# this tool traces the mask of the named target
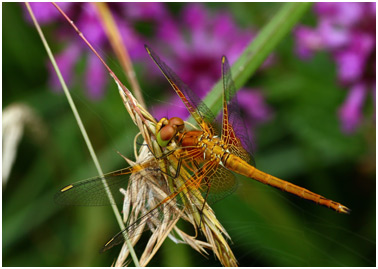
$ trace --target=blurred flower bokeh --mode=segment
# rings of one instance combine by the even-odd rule
[[[373,100],[375,100],[376,70],[375,66],[376,64],[376,6],[375,2],[365,3],[362,2],[358,3],[349,2],[345,3],[331,3],[316,3],[314,6],[314,11],[318,19],[316,27],[298,26],[295,32],[297,42],[296,51],[301,58],[308,60],[313,56],[314,52],[322,50],[329,52],[336,64],[338,79],[342,86],[349,89],[348,95],[339,110],[339,116],[342,123],[343,130],[347,133],[354,132],[363,120],[363,108],[369,93]]]
[[[175,71],[184,82],[188,83],[199,97],[203,98],[221,76],[221,57],[225,53],[232,65],[255,35],[255,31],[251,29],[242,29],[237,25],[229,12],[222,10],[211,12],[202,4],[187,4],[179,14],[172,14],[163,3],[111,3],[110,6],[118,26],[125,45],[135,63],[142,61],[148,71],[141,76],[156,79],[164,78],[150,59],[146,64],[144,43],[152,44],[153,48],[163,55],[167,55],[167,62],[174,67]],[[108,75],[100,62],[93,53],[87,53],[82,42],[73,30],[68,38],[66,30],[62,35],[64,25],[58,24],[57,32],[61,39],[70,40],[64,46],[63,51],[57,55],[57,61],[62,70],[63,76],[69,83],[73,83],[75,66],[80,59],[79,55],[86,54],[87,60],[85,75],[86,88],[91,98],[98,99],[103,96]],[[70,3],[62,6],[77,25],[90,42],[102,51],[109,51],[109,45],[102,25],[94,5],[89,3],[75,4]],[[243,88],[237,95],[245,99],[239,105],[249,127],[253,127],[257,124],[270,119],[272,115],[272,109],[265,103],[263,93],[258,89]],[[153,114],[156,118],[176,116],[186,118],[190,115],[177,95],[172,95],[166,103],[154,105],[151,109]],[[37,18],[44,24],[63,21],[57,12],[49,3],[32,3],[32,7],[35,11]],[[151,35],[147,37],[135,31],[132,26],[140,22],[153,22],[154,28]],[[53,69],[50,64],[50,80],[54,90],[61,87]],[[269,67],[272,63],[272,56],[264,63],[263,68]],[[174,114],[171,113],[174,106]]]
[[[146,65],[145,71],[141,76],[157,80],[161,76],[150,60],[146,63],[146,53],[143,47],[144,42],[150,45],[164,57],[183,81],[189,85],[202,99],[220,77],[220,58],[225,53],[232,65],[246,46],[255,36],[257,29],[243,29],[236,24],[231,14],[225,10],[210,11],[203,4],[195,3],[186,5],[178,14],[174,14],[162,3],[110,3],[110,7],[124,42],[134,62]],[[295,29],[296,51],[300,58],[310,60],[316,51],[324,50],[330,53],[336,64],[338,79],[342,86],[349,90],[346,99],[339,109],[338,114],[342,124],[342,129],[347,133],[354,132],[364,119],[363,109],[369,94],[375,100],[375,15],[375,3],[316,3],[313,8],[318,20],[315,27],[299,26]],[[85,84],[89,96],[94,99],[103,97],[108,75],[100,63],[92,53],[88,53],[83,43],[74,31],[66,31],[61,16],[50,3],[31,3],[41,24],[56,23],[58,40],[64,40],[63,50],[57,55],[57,61],[66,80],[70,83],[74,82],[75,64],[86,54]],[[75,22],[90,42],[102,51],[109,53],[109,44],[102,25],[94,5],[89,3],[62,3],[61,6]],[[243,88],[238,94],[249,98],[257,106],[251,106],[244,100],[240,105],[249,127],[272,118],[272,110],[264,100],[263,90]],[[186,118],[188,114],[177,95],[173,95],[163,104],[155,104],[151,109],[155,117],[169,116],[174,106],[175,116]],[[149,21],[153,26],[148,36],[136,31],[134,25]],[[56,74],[49,63],[50,81],[53,89],[60,89]],[[271,57],[264,63],[263,68],[269,67],[273,62]]]
[[[221,58],[225,53],[231,64],[239,57],[241,53],[252,40],[255,35],[255,31],[251,29],[241,29],[235,22],[230,13],[224,10],[211,13],[203,4],[196,4],[189,4],[176,16],[162,21],[162,25],[158,29],[155,43],[159,49],[167,54],[170,52],[168,60],[169,64],[175,67],[175,71],[183,81],[190,85],[192,89],[201,99],[205,97],[208,92],[221,77]],[[271,116],[271,110],[265,102],[262,94],[256,89],[243,88],[238,94],[238,100],[241,96],[248,97],[249,102],[240,103],[240,107],[245,116],[245,120],[248,124],[248,127],[252,127],[252,123],[257,123],[267,121]],[[170,101],[175,106],[174,113],[170,112],[172,108],[166,105],[161,105],[153,107],[153,112],[156,118],[177,116],[186,118],[190,115],[184,106],[176,106],[182,102],[177,95],[170,97]],[[265,66],[268,66],[271,61],[267,61]],[[257,104],[253,107],[251,103]]]
[[[96,99],[103,97],[108,74],[101,63],[93,53],[89,53],[86,46],[74,30],[67,31],[64,18],[61,15],[51,3],[30,3],[35,15],[42,25],[53,24],[56,28],[55,32],[57,40],[63,41],[63,50],[56,56],[57,64],[61,68],[63,76],[69,85],[74,81],[75,65],[83,58],[87,58],[87,67],[85,73],[85,84],[89,97]],[[60,6],[75,23],[91,44],[93,44],[100,52],[109,53],[110,46],[101,21],[95,6],[93,3],[59,3]],[[135,32],[131,23],[137,20],[151,17],[151,12],[147,12],[143,13],[144,7],[137,8],[139,4],[115,3],[110,6],[113,12],[113,15],[125,44],[132,58],[138,58],[144,53],[142,37]],[[50,83],[53,89],[57,90],[61,88],[54,70],[48,61],[50,76]],[[132,20],[126,22],[123,18],[128,17],[128,13],[132,14]],[[158,10],[157,6],[153,4],[153,10]],[[25,14],[29,21],[30,15]],[[150,5],[145,5],[148,10]]]

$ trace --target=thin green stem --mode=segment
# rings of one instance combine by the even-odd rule
[[[103,172],[86,131],[79,114],[70,94],[66,84],[58,67],[52,52],[37,21],[31,8],[29,4],[25,3],[28,10],[45,48],[52,64],[56,72],[63,89],[78,125],[89,151],[98,172],[101,177],[103,176]],[[106,190],[116,218],[119,225],[122,231],[126,229],[124,224],[113,197],[106,182],[104,178],[103,179],[104,187]],[[124,234],[126,243],[127,243],[130,253],[135,265],[139,267],[140,265],[130,241],[125,233]]]

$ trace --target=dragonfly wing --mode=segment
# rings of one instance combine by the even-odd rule
[[[108,241],[100,251],[103,252],[115,246],[124,242],[125,240],[125,236],[131,240],[134,240],[136,237],[141,235],[145,231],[149,229],[149,220],[151,223],[158,218],[158,222],[161,222],[163,209],[165,205],[161,205],[151,210],[147,213],[139,218],[127,227],[122,231],[118,232],[115,236]],[[160,215],[160,220],[159,218]]]
[[[101,250],[103,252],[115,246],[124,242],[126,234],[129,239],[134,240],[136,237],[141,235],[145,230],[165,229],[168,227],[173,227],[172,225],[177,221],[181,214],[182,210],[180,199],[180,191],[178,191],[170,194],[171,195],[166,194],[165,198],[155,204],[149,211],[142,213],[140,217],[139,217],[125,228],[124,230],[116,234],[113,238],[109,240]],[[161,225],[164,223],[166,225]]]
[[[146,50],[156,64],[172,86],[188,110],[203,130],[208,132],[214,135],[218,135],[219,131],[217,129],[216,121],[214,116],[212,112],[188,86],[161,60],[157,54],[152,51],[149,47],[145,45]]]
[[[119,170],[105,175],[101,177],[96,177],[74,183],[63,188],[55,195],[54,199],[57,204],[67,205],[90,206],[100,206],[114,204],[122,204],[124,196],[120,191],[120,188],[126,189],[128,187],[130,175],[142,171],[147,171],[151,169],[150,164],[147,162],[142,165],[137,165]],[[114,199],[113,201],[109,200],[108,190],[110,192]],[[106,183],[106,188],[104,183]]]
[[[220,164],[216,169],[216,171],[210,175],[209,179],[205,179],[201,185],[201,192],[203,196],[208,204],[213,204],[218,201],[223,199],[231,194],[236,191],[238,185],[238,181],[234,174],[222,166]]]
[[[103,248],[101,248],[100,253],[104,252],[111,248],[124,242],[125,240],[124,233],[126,233],[126,237],[127,235],[130,240],[131,238],[127,234],[127,228],[122,231],[119,232],[105,244]]]
[[[236,88],[233,81],[230,66],[226,57],[224,55],[222,58],[222,72],[224,93],[223,96],[223,111],[222,134],[222,139],[229,147],[229,151],[234,154],[253,165],[256,165],[252,156],[252,146],[249,138],[247,129],[245,123],[242,118],[240,111],[240,107],[237,100],[236,92]]]
[[[124,232],[132,240],[148,229],[151,229],[151,225],[157,229],[164,227],[170,226],[175,223],[182,214],[192,214],[195,212],[201,212],[203,204],[199,202],[195,192],[199,190],[207,203],[211,204],[224,198],[234,192],[237,187],[237,180],[234,175],[216,162],[206,162],[203,166],[198,169],[195,173],[186,180],[184,184],[175,186],[175,191],[170,193],[166,191],[164,195],[160,195],[161,201],[150,207],[151,209],[143,214],[130,224],[122,231],[118,233],[102,248],[102,252],[124,242]],[[160,225],[164,223],[166,225]]]
[[[190,188],[195,188],[195,186],[199,186],[200,191],[205,200],[208,204],[212,204],[226,197],[231,194],[237,189],[238,185],[237,179],[234,174],[225,168],[216,161],[208,161],[203,164],[193,175],[187,182],[186,185]]]

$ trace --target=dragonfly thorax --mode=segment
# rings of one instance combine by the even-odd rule
[[[214,137],[209,139],[203,139],[205,140],[201,141],[202,145],[205,149],[204,154],[204,158],[207,159],[214,159],[218,160],[222,162],[226,152],[225,153],[224,145],[223,141],[219,138]]]
[[[179,147],[187,149],[192,148],[196,148],[202,152],[203,152],[202,156],[203,160],[209,161],[210,160],[218,160],[219,162],[223,162],[226,154],[228,154],[227,149],[227,145],[218,137],[216,137],[209,133],[201,130],[197,130],[185,131],[184,126],[184,121],[180,118],[174,117],[170,119],[164,118],[160,120],[156,126],[156,134],[157,140],[160,146],[165,147],[170,143],[173,139]]]
[[[197,149],[204,153],[202,155],[203,160],[209,161],[210,160],[217,160],[221,162],[223,161],[224,156],[226,152],[226,146],[221,139],[217,137],[213,137],[209,134],[203,131],[197,130],[192,130],[194,131],[189,131],[182,133],[177,136],[178,138],[176,141],[179,147],[186,148],[186,149],[193,148]]]

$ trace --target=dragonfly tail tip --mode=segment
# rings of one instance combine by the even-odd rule
[[[348,208],[348,207],[340,205],[339,210],[340,213],[350,214],[351,210],[351,209]]]

